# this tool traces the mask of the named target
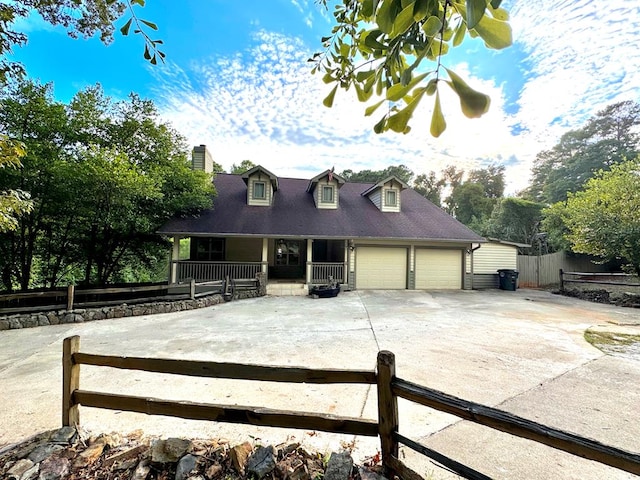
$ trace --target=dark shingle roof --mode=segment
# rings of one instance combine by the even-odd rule
[[[401,192],[401,213],[382,212],[366,197],[360,195],[373,185],[369,183],[345,183],[339,191],[339,208],[334,210],[316,209],[311,193],[307,193],[308,179],[279,178],[279,189],[274,195],[273,205],[269,207],[247,205],[247,188],[241,176],[228,174],[217,174],[214,181],[218,193],[212,209],[204,211],[197,217],[171,219],[158,232],[169,235],[247,235],[284,237],[293,236],[323,238],[362,238],[411,239],[475,242],[484,240],[478,235],[413,190],[408,189]]]

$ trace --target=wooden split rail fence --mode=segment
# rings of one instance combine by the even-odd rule
[[[465,478],[485,480],[489,477],[402,435],[399,431],[398,397],[513,435],[524,438],[635,474],[640,474],[640,455],[602,444],[596,441],[534,422],[494,408],[471,402],[398,378],[395,371],[395,355],[385,350],[378,353],[377,372],[370,371],[296,368],[167,359],[97,355],[80,352],[80,336],[65,338],[63,345],[63,391],[62,426],[80,425],[79,406],[83,406],[192,419],[276,427],[306,429],[365,436],[380,436],[382,462],[387,472],[396,474],[405,480],[417,480],[422,478],[399,459],[399,444],[404,445],[424,455]],[[332,384],[368,384],[377,386],[378,420],[365,419],[323,414],[276,410],[267,408],[207,404],[184,401],[173,401],[84,390],[80,389],[80,364],[159,373],[201,377],[293,383]]]
[[[625,279],[633,280],[638,278],[634,275],[623,273],[584,272],[568,272],[559,268],[560,290],[564,290],[567,283],[584,284],[591,284],[626,287],[640,287],[640,283],[631,281],[625,281]]]

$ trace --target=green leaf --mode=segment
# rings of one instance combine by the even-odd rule
[[[142,7],[144,7],[145,3],[145,0],[131,0],[131,4],[137,4],[141,6]]]
[[[426,90],[427,95],[432,96],[437,90],[437,84],[438,80],[434,78],[435,79],[432,79],[427,83]]]
[[[426,77],[429,73],[425,73],[417,76],[412,79],[407,85],[403,85],[399,83],[394,85],[387,89],[386,99],[392,101],[398,101],[404,97],[411,89]]]
[[[382,118],[379,122],[374,125],[373,129],[376,134],[379,134],[383,132],[385,128],[386,120],[386,115],[382,117]]]
[[[478,23],[484,15],[486,8],[487,4],[486,0],[465,0],[466,8],[466,16],[467,28],[471,29],[475,28]]]
[[[357,73],[356,74],[356,79],[358,82],[362,82],[370,77],[375,74],[375,70],[370,70],[366,71],[361,71]]]
[[[388,118],[387,123],[388,128],[398,133],[408,133],[408,123],[424,94],[425,90],[423,89],[419,94],[415,96],[409,104],[404,108]]]
[[[365,109],[365,116],[369,116],[373,114],[378,108],[379,106],[385,102],[384,98],[383,100],[380,101],[370,106]]]
[[[148,47],[149,46],[145,44],[144,58],[147,60],[151,60],[151,56]]]
[[[154,30],[158,30],[158,28],[156,24],[152,22],[151,22],[141,19],[141,22],[148,26],[149,27]]]
[[[442,27],[442,23],[440,19],[436,16],[430,16],[427,20],[423,25],[422,28],[425,34],[430,37],[435,36],[439,32]]]
[[[413,13],[414,7],[413,3],[411,3],[402,10],[397,16],[394,21],[393,26],[392,32],[390,36],[394,38],[403,33],[407,31],[414,23]]]
[[[323,76],[322,81],[326,84],[328,84],[334,81],[334,79],[332,75],[328,72]]]
[[[491,11],[492,15],[496,20],[507,21],[509,20],[509,13],[505,10],[500,8],[496,8]]]
[[[132,23],[132,18],[130,18],[125,24],[124,26],[120,28],[120,31],[123,36],[127,36],[129,32],[130,27]]]
[[[512,31],[510,25],[506,22],[494,19],[487,16],[484,16],[476,26],[475,30],[484,41],[487,47],[495,49],[502,49],[512,45]]]
[[[328,96],[323,100],[323,105],[329,108],[331,108],[333,104],[338,85],[336,85],[330,92]]]
[[[429,0],[416,0],[414,7],[413,16],[415,21],[418,22],[422,21],[426,17],[428,12]]]
[[[151,64],[155,65],[157,64],[156,55],[154,54],[150,61]]]
[[[397,14],[398,4],[397,0],[384,0],[376,16],[376,22],[380,28],[381,31],[387,34],[391,34],[396,16]]]
[[[459,22],[461,23],[457,26],[453,40],[453,46],[456,47],[460,45],[463,42],[466,31],[466,28],[463,22]]]
[[[491,0],[490,4],[494,9],[498,9],[500,5],[502,2],[502,0]]]
[[[435,103],[431,121],[430,130],[431,135],[436,138],[440,136],[446,129],[446,122],[442,112],[440,99],[438,91],[436,93]]]
[[[363,34],[364,40],[364,44],[369,47],[373,49],[384,49],[387,47],[376,39],[384,32],[378,29],[374,29]]]
[[[360,12],[363,17],[368,19],[369,18],[373,15],[374,11],[373,6],[373,0],[363,0],[361,10]]]
[[[359,101],[364,102],[366,102],[372,96],[373,92],[371,89],[367,90],[362,88],[358,83],[354,83],[354,86],[356,90],[357,96]]]
[[[474,90],[466,84],[466,82],[454,72],[446,68],[445,68],[451,80],[450,82],[447,82],[450,86],[458,95],[460,99],[461,107],[463,114],[469,118],[478,118],[488,111],[490,104],[490,97],[480,92]]]

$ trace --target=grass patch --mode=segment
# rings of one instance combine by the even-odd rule
[[[608,332],[599,332],[587,330],[584,335],[586,341],[595,347],[605,351],[610,349],[612,347],[625,347],[640,343],[640,335],[627,334]]]

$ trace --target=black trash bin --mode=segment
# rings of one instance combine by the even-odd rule
[[[509,269],[498,269],[499,279],[499,289],[504,290],[514,291],[517,289],[518,277],[519,273],[517,270]]]

